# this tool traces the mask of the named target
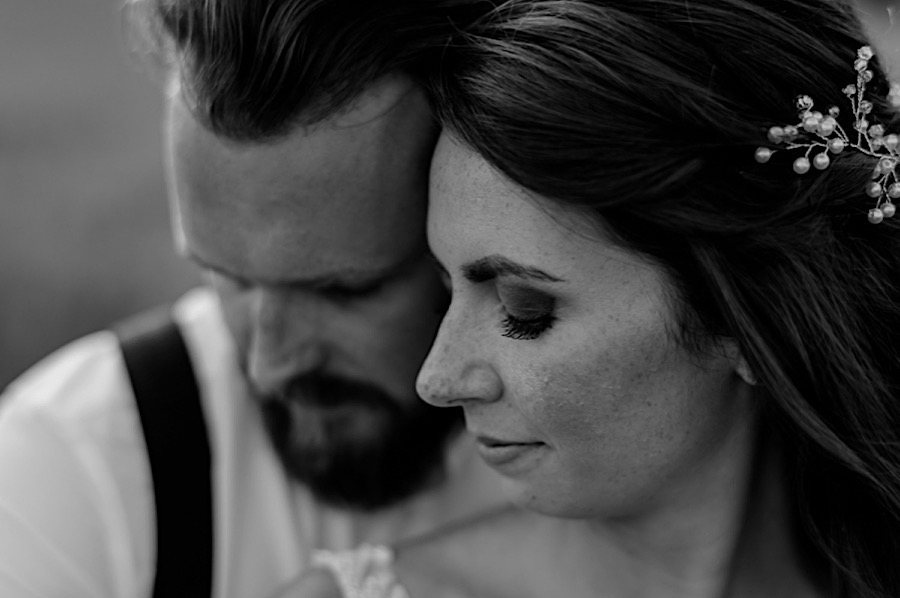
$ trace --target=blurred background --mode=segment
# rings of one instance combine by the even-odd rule
[[[162,107],[160,86],[128,53],[121,25],[120,0],[1,0],[0,5],[0,389],[32,363],[64,343],[133,312],[174,298],[199,280],[196,270],[176,256],[171,244],[162,167],[160,120]],[[900,81],[900,24],[892,28],[892,13],[900,20],[900,3],[887,0],[858,0],[874,42]]]
[[[128,54],[121,22],[121,0],[1,0],[0,5],[0,388],[46,353],[65,342],[142,308],[173,299],[199,279],[195,270],[177,257],[171,244],[163,181],[160,120],[162,107],[160,85]]]

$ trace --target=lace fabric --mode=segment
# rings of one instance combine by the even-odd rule
[[[363,544],[355,549],[338,551],[318,550],[312,554],[311,565],[326,568],[333,573],[344,598],[410,598],[408,592],[400,585],[395,576],[393,567],[394,553],[388,546]]]

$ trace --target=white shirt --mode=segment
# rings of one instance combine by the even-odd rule
[[[153,491],[142,432],[132,393],[116,339],[110,331],[83,337],[51,355],[14,382],[0,398],[0,598],[149,598],[155,573],[155,523]],[[476,457],[470,437],[462,437],[448,454],[449,482],[390,510],[370,516],[331,508],[314,500],[307,489],[287,478],[268,440],[257,405],[250,399],[214,293],[200,288],[180,299],[173,310],[191,355],[208,426],[213,459],[214,533],[215,540],[213,594],[217,598],[267,598],[302,571],[314,549],[349,549],[362,542],[385,543],[426,532],[504,501],[496,476]]]

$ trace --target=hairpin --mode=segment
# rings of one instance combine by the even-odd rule
[[[836,106],[831,106],[825,115],[815,110],[812,98],[806,95],[799,96],[795,101],[800,121],[796,125],[774,126],[768,130],[768,140],[774,145],[784,145],[787,150],[806,148],[805,154],[793,161],[793,170],[801,175],[809,171],[811,166],[819,170],[825,170],[831,162],[830,154],[839,154],[846,149],[854,149],[875,159],[876,163],[871,181],[865,188],[867,195],[876,200],[876,206],[868,211],[868,220],[875,224],[895,215],[896,208],[892,201],[900,197],[900,180],[896,170],[900,162],[900,136],[893,134],[885,135],[885,128],[880,124],[871,124],[867,118],[873,109],[873,104],[864,97],[866,85],[873,77],[872,71],[868,69],[869,60],[875,55],[870,46],[864,46],[858,50],[854,66],[857,76],[857,82],[843,88],[843,93],[848,97],[855,119],[853,127],[856,132],[856,142],[852,141],[837,120],[841,110]],[[755,160],[760,163],[766,163],[777,150],[759,146],[755,153]],[[817,153],[810,159],[811,155],[820,149]]]

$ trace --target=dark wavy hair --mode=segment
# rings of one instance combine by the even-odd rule
[[[336,114],[349,105],[369,84],[388,74],[403,73],[418,79],[433,61],[432,51],[446,40],[453,24],[462,24],[491,6],[477,0],[128,0],[126,16],[127,29],[154,58],[155,63],[180,69],[182,88],[189,96],[195,117],[215,134],[238,141],[257,141],[280,137],[296,126],[314,124]]]
[[[825,170],[796,175],[790,166],[797,152],[778,152],[769,164],[756,164],[753,150],[766,144],[767,128],[797,122],[796,95],[810,94],[819,110],[839,105],[843,129],[852,132],[853,116],[841,88],[857,80],[853,64],[858,49],[867,43],[850,4],[837,0],[508,0],[461,32],[445,50],[442,66],[430,83],[435,109],[447,130],[516,183],[551,201],[586,210],[618,243],[655,261],[668,273],[677,291],[682,343],[695,349],[711,339],[735,338],[757,378],[764,425],[782,443],[798,543],[838,597],[900,597],[900,221],[869,224],[865,214],[876,202],[865,194],[875,161],[857,152],[845,151]],[[889,85],[876,56],[867,93],[875,105],[871,116],[896,132],[896,112],[887,100]]]

